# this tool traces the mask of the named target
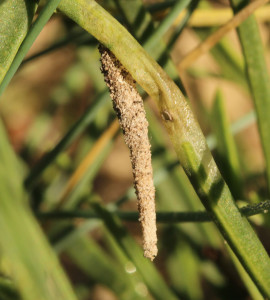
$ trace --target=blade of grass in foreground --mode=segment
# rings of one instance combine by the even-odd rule
[[[31,27],[26,37],[23,41],[17,53],[10,66],[10,67],[6,73],[4,78],[0,86],[0,95],[1,95],[19,67],[28,51],[43,28],[47,22],[54,12],[58,5],[61,0],[48,0],[35,22]],[[17,4],[12,3],[16,1],[6,1],[6,3],[12,2],[11,11],[17,11]],[[15,26],[15,31],[12,36],[13,38],[15,33],[16,37],[18,36],[16,32],[17,28]],[[24,3],[33,2],[35,1],[23,1]],[[13,8],[16,7],[16,9]],[[13,23],[16,24],[16,22]],[[2,2],[1,5],[2,7]],[[13,26],[15,25],[10,25]]]
[[[241,24],[238,29],[238,33],[245,58],[247,74],[257,114],[260,134],[263,148],[266,162],[266,170],[268,181],[268,192],[270,189],[270,119],[269,117],[270,113],[270,80],[264,55],[264,51],[257,23],[253,14]],[[235,13],[241,9],[245,5],[247,1],[239,0],[232,0],[230,1]]]
[[[111,289],[115,294],[119,300],[134,299],[146,299],[140,296],[136,291],[134,284],[132,284],[132,275],[127,272],[114,260],[99,246],[97,241],[88,236],[79,236],[73,244],[67,249],[67,253],[71,258],[84,273],[88,275],[91,280],[104,285]]]
[[[142,48],[123,26],[119,24],[116,20],[94,1],[90,0],[64,0],[59,4],[59,9],[98,39],[104,45],[112,51],[134,78],[157,103],[166,128],[169,134],[180,162],[191,181],[204,206],[212,213],[216,224],[225,238],[264,296],[270,298],[270,263],[268,255],[246,218],[242,216],[234,201],[228,188],[220,174],[208,148],[201,130],[186,100],[178,88],[161,68]]]
[[[76,298],[56,257],[45,238],[41,230],[32,215],[25,201],[25,197],[22,185],[22,174],[19,173],[18,163],[15,155],[9,143],[2,123],[0,123],[0,160],[1,164],[0,171],[0,189],[1,193],[0,204],[1,208],[0,213],[0,229],[1,235],[0,244],[1,252],[6,258],[18,288],[24,300],[57,300],[62,299],[71,300],[75,300]]]
[[[134,264],[140,273],[154,298],[154,299],[161,300],[168,299],[172,300],[177,298],[174,294],[169,288],[163,279],[154,267],[153,263],[143,257],[141,248],[127,232],[124,227],[116,216],[97,203],[94,203],[93,206],[94,210],[98,213],[105,225],[107,230],[108,230],[117,243],[131,260]]]
[[[28,190],[32,186],[42,172],[54,161],[57,156],[71,144],[74,140],[94,119],[96,114],[109,98],[108,92],[104,90],[104,91],[97,95],[97,96],[94,100],[94,102],[74,124],[54,148],[42,157],[42,159],[34,166],[25,180],[25,186]]]
[[[217,155],[219,159],[220,163],[221,170],[223,171],[223,175],[235,198],[236,199],[243,199],[242,191],[243,191],[241,178],[240,173],[240,165],[236,145],[234,141],[233,136],[230,130],[230,126],[228,117],[226,113],[225,108],[224,100],[222,92],[219,90],[216,94],[215,99],[212,110],[212,117],[211,119],[212,127],[217,139]]]
[[[8,0],[10,1],[1,1],[0,6],[1,6],[0,15],[1,24],[0,29],[0,50],[0,83],[1,83],[13,60],[31,24],[34,14],[36,5],[34,1]],[[13,8],[16,7],[16,9]]]

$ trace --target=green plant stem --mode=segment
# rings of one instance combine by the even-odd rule
[[[58,5],[61,0],[48,0],[44,7],[40,13],[37,19],[31,27],[26,37],[22,43],[13,61],[2,82],[0,86],[0,95],[1,95],[7,86],[17,70],[22,62],[26,54],[45,25],[54,12]]]
[[[213,221],[210,213],[201,211],[202,212],[157,212],[157,223],[172,223],[195,222],[209,222]],[[96,219],[100,219],[99,215],[92,211],[73,211],[75,210],[68,211],[59,211],[39,212],[35,215],[41,219],[66,219],[77,218]],[[243,207],[239,209],[243,216],[248,217],[263,213],[268,213],[270,208],[270,201],[268,200],[255,205],[248,205]],[[121,220],[125,221],[138,222],[139,215],[138,212],[122,211],[113,211]]]
[[[212,157],[200,128],[186,100],[178,88],[162,69],[142,48],[123,26],[119,24],[116,20],[94,1],[90,0],[64,0],[59,4],[59,9],[98,39],[103,45],[110,49],[141,86],[157,103],[166,128],[171,139],[180,162],[204,205],[213,216],[214,221],[229,244],[264,296],[270,297],[270,262],[267,253],[247,220],[243,218],[236,205],[227,186],[220,174]]]
[[[251,91],[258,119],[258,124],[263,148],[266,162],[266,169],[268,185],[268,190],[270,190],[270,120],[269,116],[270,112],[270,80],[264,55],[264,51],[257,23],[253,14],[238,27],[238,35],[240,40],[244,55],[246,66],[246,70]],[[236,13],[250,1],[236,0],[230,0],[230,1],[235,13]]]

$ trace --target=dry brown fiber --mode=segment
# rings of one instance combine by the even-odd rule
[[[104,75],[105,82],[109,88],[111,97],[113,102],[113,107],[116,112],[124,135],[124,139],[130,151],[130,157],[133,171],[134,185],[138,201],[138,208],[140,216],[140,221],[142,226],[143,240],[144,256],[153,260],[157,254],[156,216],[155,207],[155,190],[153,182],[153,174],[151,162],[151,158],[150,143],[148,137],[148,123],[146,117],[142,99],[139,94],[136,88],[136,83],[129,73],[109,50],[103,46],[100,46],[101,60],[102,65],[101,70]]]

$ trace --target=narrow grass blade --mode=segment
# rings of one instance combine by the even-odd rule
[[[200,262],[199,258],[196,254],[194,249],[183,239],[179,240],[179,232],[176,237],[174,234],[173,238],[177,241],[174,241],[174,246],[168,258],[167,266],[168,272],[172,282],[174,288],[180,295],[184,295],[188,299],[196,299],[198,300],[203,299],[203,293],[200,280]],[[178,275],[185,272],[185,276],[180,276]]]
[[[188,53],[180,62],[177,67],[181,70],[188,68],[197,58],[208,51],[226,34],[231,30],[235,28],[241,24],[246,18],[252,14],[254,10],[261,6],[265,4],[269,0],[258,0],[251,3],[244,9],[237,13],[232,19],[209,36],[193,50]]]
[[[238,32],[246,63],[246,69],[253,99],[255,106],[257,115],[260,134],[266,162],[266,170],[268,181],[268,190],[270,190],[270,120],[269,116],[270,112],[270,80],[264,55],[264,51],[257,23],[254,16],[252,15],[238,27]],[[235,12],[239,11],[246,3],[246,1],[238,0],[231,0],[231,4]]]
[[[130,299],[142,299],[139,294],[137,294],[131,280],[131,274],[126,273],[124,268],[121,268],[121,266],[107,254],[105,252],[91,237],[83,236],[79,236],[73,244],[68,248],[66,252],[81,270],[90,277],[93,281],[106,286],[110,289],[116,294],[118,298],[123,300]]]
[[[96,43],[95,39],[90,36],[87,32],[83,31],[76,31],[75,33],[71,32],[68,36],[57,42],[51,46],[23,60],[22,64],[25,64],[30,62],[42,56],[49,54],[54,51],[58,50],[68,45],[72,44],[79,45],[86,42],[89,43]]]
[[[40,175],[55,159],[63,150],[65,150],[84,129],[93,122],[96,114],[109,98],[108,92],[104,90],[103,92],[98,95],[94,100],[92,105],[88,108],[75,124],[71,127],[65,135],[53,149],[42,157],[42,158],[31,170],[29,174],[25,180],[25,186],[28,190],[34,184],[35,180],[37,180]]]
[[[0,96],[6,87],[9,83],[12,78],[22,62],[23,59],[33,43],[47,22],[54,12],[61,0],[48,0],[44,7],[40,13],[37,19],[31,27],[25,38],[22,43],[16,55],[11,64],[9,69],[0,85]],[[7,3],[11,2],[12,3],[11,10],[14,10],[15,5],[12,1],[4,1]],[[29,1],[24,2],[22,3],[28,3]],[[16,7],[15,11],[17,11]],[[15,25],[10,25],[13,26]]]
[[[85,175],[87,172],[95,163],[99,162],[98,166],[101,167],[100,159],[104,160],[103,153],[107,153],[106,148],[110,146],[111,142],[119,129],[119,125],[118,120],[114,120],[110,126],[101,136],[89,151],[86,156],[70,178],[66,186],[59,202],[58,206],[62,206],[66,201],[68,197],[76,188],[78,184],[82,185],[83,183],[88,182],[88,175],[86,178]]]
[[[170,12],[166,17],[160,24],[158,27],[147,40],[144,44],[144,48],[148,51],[149,49],[153,49],[157,45],[157,41],[162,40],[163,36],[171,26],[178,15],[184,8],[190,4],[191,0],[186,0],[182,1],[178,1],[171,9]]]
[[[233,135],[234,135],[240,132],[252,124],[256,121],[256,116],[254,111],[252,109],[252,111],[248,113],[233,123],[232,124],[230,128],[231,131]],[[207,136],[207,143],[210,150],[214,150],[216,148],[217,142],[216,144],[216,139],[213,134],[211,134]]]
[[[245,285],[249,293],[253,300],[263,300],[263,298],[262,296],[245,270],[237,258],[231,250],[227,247],[230,253],[235,266]]]
[[[7,0],[9,1],[1,1],[0,17],[1,21],[0,32],[1,39],[0,40],[0,83],[1,83],[9,68],[31,24],[34,14],[36,6],[35,1]]]
[[[226,7],[223,8],[219,7],[214,7],[210,8],[210,7],[206,9],[204,8],[198,8],[195,12],[191,18],[188,23],[188,26],[193,27],[200,28],[204,28],[223,25],[227,22],[233,17],[233,13],[231,9]],[[269,21],[270,17],[270,7],[269,5],[260,8],[255,11],[255,15],[257,20],[261,22],[265,22]],[[179,17],[179,21],[183,20]],[[155,9],[155,7],[153,4],[153,8]],[[151,6],[148,8],[151,9]]]
[[[245,90],[249,89],[245,72],[244,71],[244,63],[242,59],[234,50],[231,45],[230,41],[223,37],[218,43],[218,44],[213,47],[210,51],[216,62],[220,66],[220,70],[223,77],[231,82],[240,84]],[[204,28],[202,29],[196,29],[195,31],[201,39],[205,39],[212,33],[212,29]]]
[[[119,220],[116,216],[108,211],[100,205],[96,203],[92,206],[100,216],[110,233],[126,254],[131,260],[138,270],[143,278],[145,283],[149,289],[154,298],[158,300],[169,299],[177,299],[177,298],[170,289],[155,268],[153,263],[143,257],[142,252],[139,246],[135,242],[133,238],[129,235]]]
[[[20,293],[25,300],[48,300],[61,299],[74,300],[76,298],[56,257],[45,238],[39,226],[33,217],[25,201],[25,197],[22,185],[22,175],[19,171],[20,169],[13,150],[9,144],[2,123],[0,123],[0,160],[1,164],[0,173],[0,189],[1,193],[0,228],[1,234],[0,245],[2,254],[5,256],[9,264]]]
[[[217,140],[217,153],[218,159],[220,163],[219,165],[223,176],[229,187],[235,199],[244,199],[242,194],[243,188],[241,179],[240,164],[236,146],[230,128],[229,120],[225,110],[224,98],[220,89],[216,94],[215,99],[212,110],[212,128],[216,136]]]

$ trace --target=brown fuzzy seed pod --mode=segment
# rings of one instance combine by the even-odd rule
[[[104,75],[105,82],[109,88],[111,97],[113,101],[113,107],[117,114],[124,135],[124,139],[130,151],[130,157],[132,165],[134,181],[134,185],[138,201],[138,208],[140,216],[140,221],[142,226],[143,240],[144,256],[153,260],[157,254],[157,246],[155,202],[155,189],[153,183],[153,174],[151,162],[151,156],[150,145],[148,137],[148,123],[146,119],[143,101],[136,88],[136,84],[133,78],[112,53],[101,44],[99,48],[101,55],[101,70]]]

